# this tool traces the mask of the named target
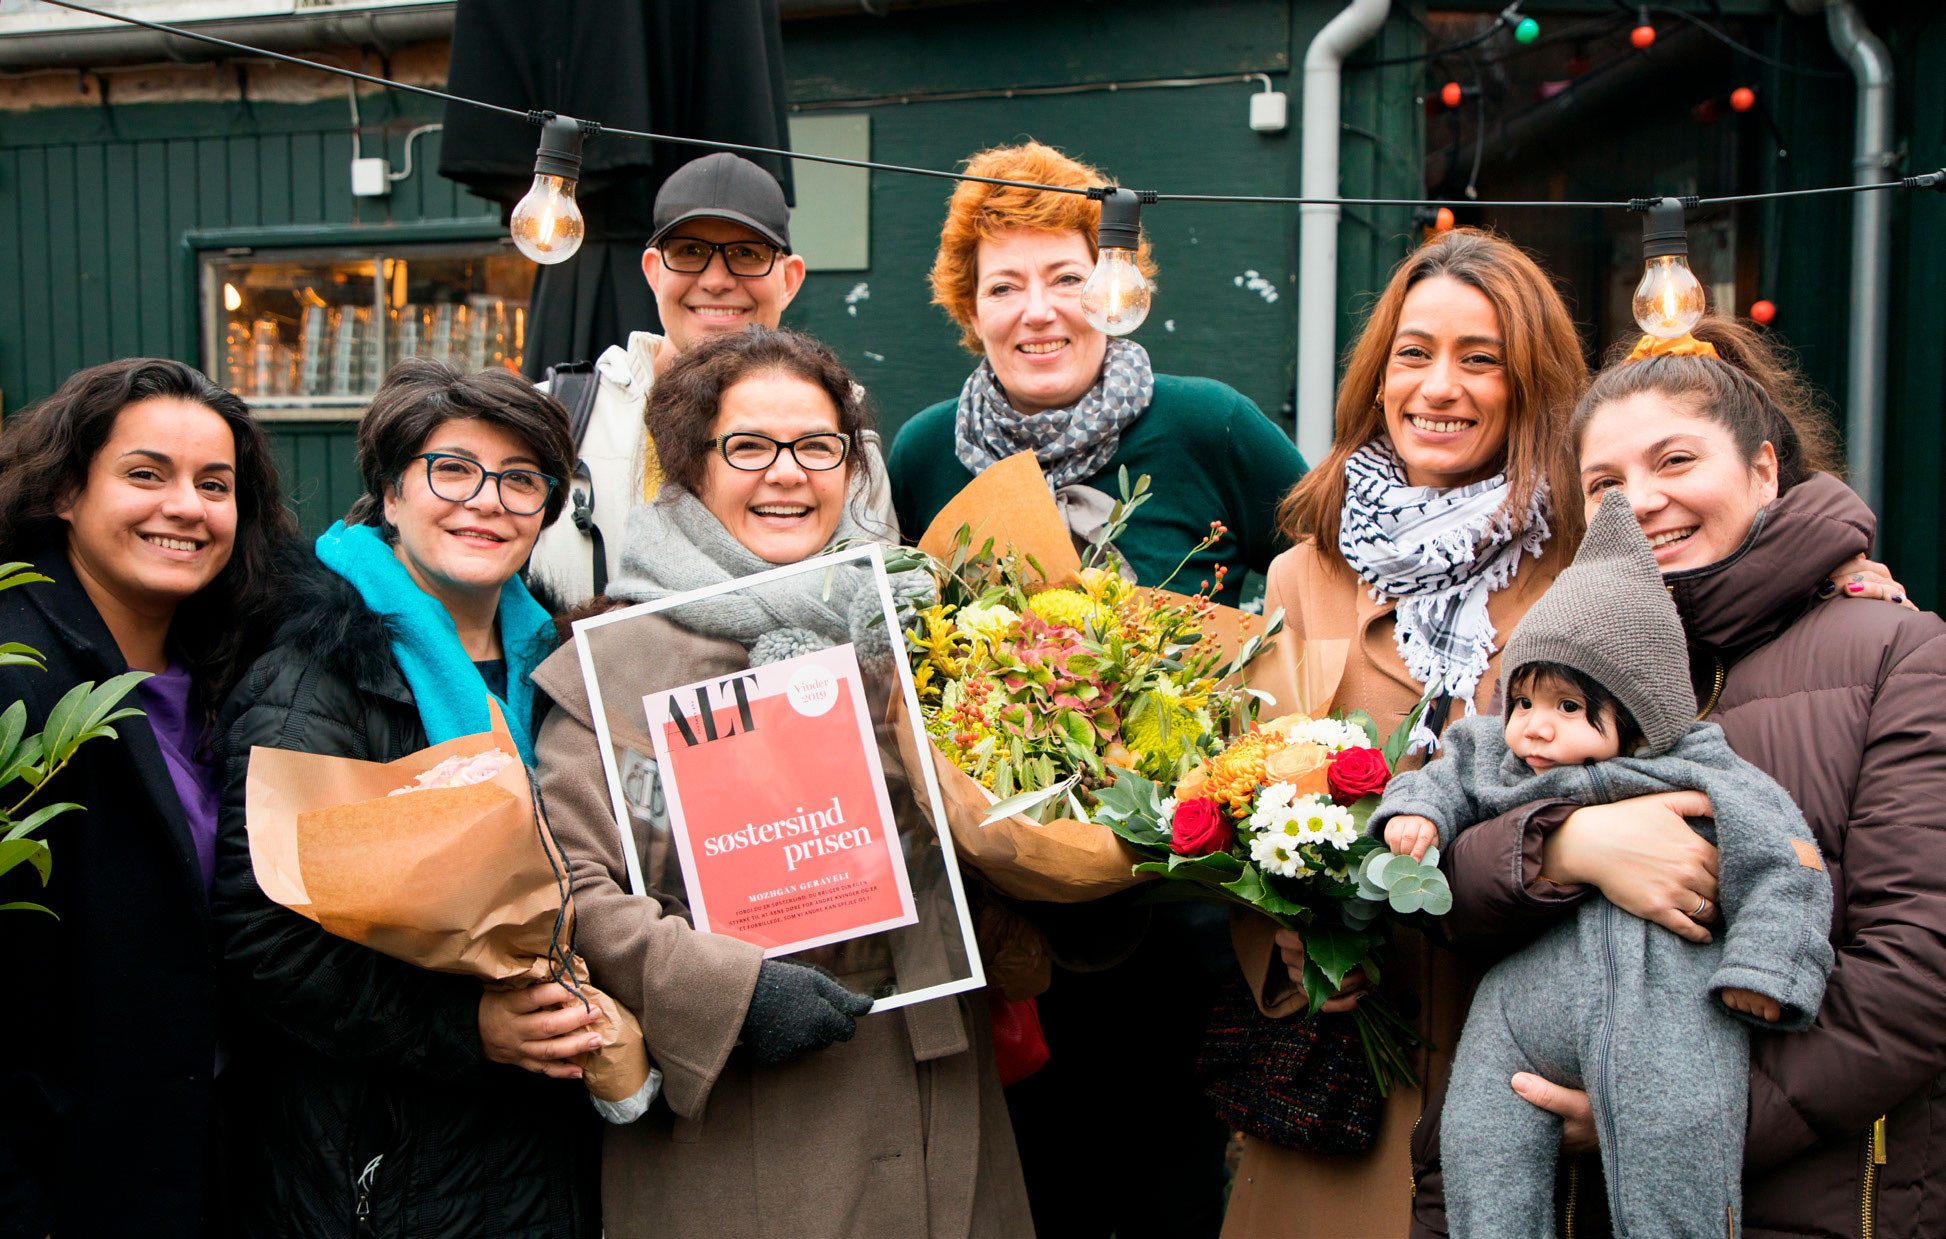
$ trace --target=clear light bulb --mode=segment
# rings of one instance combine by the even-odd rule
[[[1084,316],[1091,325],[1111,336],[1125,336],[1138,328],[1146,318],[1151,306],[1151,287],[1139,267],[1135,250],[1104,246],[1099,252],[1097,264],[1081,291],[1081,306]]]
[[[1632,309],[1637,322],[1646,333],[1664,339],[1673,339],[1688,334],[1704,314],[1706,306],[1704,289],[1682,255],[1661,255],[1647,258],[1645,274],[1633,293]]]
[[[530,189],[515,208],[511,217],[511,236],[519,251],[538,264],[556,264],[569,259],[578,251],[585,233],[585,221],[575,199],[576,181],[563,176],[536,173]]]

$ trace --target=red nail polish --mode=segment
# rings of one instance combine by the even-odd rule
[[[1862,593],[1865,587],[1861,584],[1857,583],[1852,583],[1845,587],[1847,592],[1851,594],[1857,594]]]

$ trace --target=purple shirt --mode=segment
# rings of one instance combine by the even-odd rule
[[[186,668],[172,664],[166,671],[152,675],[137,686],[138,699],[157,740],[186,817],[201,870],[206,895],[211,887],[220,785],[219,772],[214,762],[201,760],[198,755],[203,729],[201,721],[190,717],[192,681]]]

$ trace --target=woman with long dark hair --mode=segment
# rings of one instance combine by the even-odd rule
[[[24,561],[51,580],[0,592],[0,638],[39,650],[46,668],[0,667],[0,702],[23,702],[25,734],[42,731],[53,707],[73,684],[134,671],[151,673],[123,702],[145,713],[115,723],[116,738],[92,740],[36,795],[35,806],[80,802],[41,832],[53,851],[44,889],[34,868],[22,864],[0,880],[0,904],[31,900],[53,911],[0,910],[0,948],[39,997],[21,994],[0,1023],[0,1212],[19,1233],[200,1235],[222,1210],[209,1191],[213,1157],[213,1082],[218,1060],[210,892],[219,772],[210,747],[215,710],[264,642],[275,605],[279,544],[295,535],[262,432],[241,400],[180,362],[139,357],[80,370],[47,399],[9,417],[0,438],[0,561]],[[27,789],[17,783],[6,789],[9,804]]]

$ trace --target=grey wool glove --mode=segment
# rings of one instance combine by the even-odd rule
[[[849,1041],[856,1032],[855,1018],[868,1012],[873,1000],[850,990],[816,969],[774,960],[764,960],[760,969],[741,1031],[741,1039],[759,1064],[778,1064],[838,1041]]]

